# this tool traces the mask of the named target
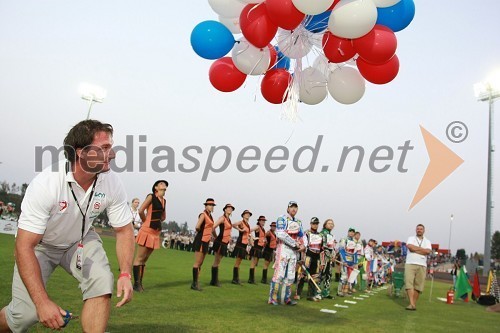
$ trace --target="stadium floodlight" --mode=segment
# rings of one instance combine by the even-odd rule
[[[87,121],[89,119],[91,110],[94,103],[102,103],[108,92],[103,88],[99,86],[86,83],[82,83],[79,88],[79,92],[82,99],[89,101],[89,106],[87,116]]]
[[[494,103],[500,96],[500,70],[496,70],[486,81],[474,84],[474,89],[475,95],[478,101],[488,101],[489,107],[489,122],[488,145],[487,189],[485,228],[485,235],[483,276],[488,276],[491,265],[491,230],[492,210],[494,206],[493,197],[493,176],[494,152],[495,148],[493,144],[494,124]]]

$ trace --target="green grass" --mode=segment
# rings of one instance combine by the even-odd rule
[[[145,271],[144,284],[146,292],[135,295],[132,302],[120,309],[113,308],[108,327],[109,332],[284,332],[427,332],[499,332],[500,314],[489,313],[480,305],[458,301],[452,306],[439,301],[435,297],[446,297],[446,292],[449,288],[448,284],[434,282],[432,302],[429,302],[430,282],[427,282],[426,289],[418,303],[418,310],[414,312],[403,310],[407,304],[405,299],[388,297],[386,290],[346,309],[334,308],[334,304],[343,303],[344,299],[327,300],[317,303],[302,300],[297,307],[271,306],[267,304],[268,286],[262,284],[237,286],[230,284],[234,259],[225,257],[221,264],[220,278],[223,286],[219,288],[208,286],[213,256],[207,256],[201,275],[202,293],[189,290],[191,279],[191,269],[194,257],[193,253],[161,249],[152,254]],[[81,295],[77,282],[59,267],[47,284],[48,293],[57,304],[79,315],[82,307]],[[14,237],[0,234],[0,272],[3,277],[0,281],[0,307],[10,302],[11,288],[11,279],[14,261],[13,255]],[[118,274],[113,238],[102,237],[115,274]],[[245,282],[248,278],[249,261],[244,261],[241,267],[241,280]],[[66,328],[66,332],[81,332],[79,322],[75,320]],[[30,332],[47,332],[50,331],[37,324]],[[336,314],[321,313],[322,308],[338,310]],[[260,280],[262,267],[258,266],[255,279]],[[113,304],[117,304],[117,298],[113,296]]]

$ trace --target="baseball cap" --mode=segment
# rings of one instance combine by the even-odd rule
[[[288,203],[288,207],[294,207],[292,206],[298,207],[298,205],[296,201],[291,201]]]
[[[313,224],[314,223],[315,224],[319,223],[319,219],[317,217],[313,217],[313,219],[312,217],[310,223]]]

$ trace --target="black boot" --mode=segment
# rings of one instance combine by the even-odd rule
[[[263,269],[261,283],[266,284],[267,284],[267,271],[268,271],[267,269]]]
[[[134,291],[139,292],[141,292],[140,288],[139,279],[140,271],[140,267],[139,265],[135,265],[134,264],[133,269],[134,284],[133,287]]]
[[[191,287],[192,290],[201,291],[201,289],[199,286],[198,280],[199,274],[199,268],[194,268],[193,266],[192,273],[193,277],[193,281]]]
[[[248,283],[251,284],[255,284],[255,268],[250,268],[249,274],[249,278]]]
[[[239,268],[237,267],[233,267],[233,275],[232,284],[236,284],[240,285],[241,284],[239,280]]]
[[[144,292],[144,288],[142,283],[145,267],[145,265],[139,265],[139,270],[138,287],[138,291],[140,292]]]
[[[303,278],[299,278],[298,284],[297,285],[296,294],[294,298],[298,300],[300,300],[304,285],[305,282]]]
[[[212,279],[210,283],[210,285],[219,287],[222,285],[219,283],[218,276],[218,267],[212,267]]]

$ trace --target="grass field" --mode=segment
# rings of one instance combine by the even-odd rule
[[[200,279],[204,291],[198,292],[190,290],[193,253],[161,249],[153,253],[146,268],[144,280],[145,292],[134,296],[133,301],[121,309],[113,308],[108,327],[109,332],[312,332],[442,332],[500,332],[500,314],[486,312],[484,306],[460,301],[451,306],[442,302],[435,297],[445,297],[450,285],[435,282],[431,302],[429,301],[430,281],[427,282],[426,289],[419,301],[417,311],[405,311],[406,299],[389,297],[385,290],[346,308],[336,308],[333,304],[345,304],[344,299],[326,300],[316,303],[303,300],[295,307],[267,305],[268,286],[263,284],[238,286],[230,284],[234,259],[230,258],[223,259],[220,270],[222,288],[208,286],[213,256],[207,256]],[[47,285],[48,292],[55,302],[76,314],[80,313],[82,306],[81,295],[75,280],[58,267]],[[14,261],[13,256],[14,236],[0,234],[0,307],[10,302],[12,272]],[[103,237],[104,245],[117,276],[117,264],[113,238]],[[244,261],[241,268],[241,280],[245,282],[248,278],[249,261]],[[79,322],[75,320],[63,331],[70,332],[81,332]],[[30,332],[49,332],[43,326],[37,325]],[[335,314],[322,313],[319,309],[330,309],[339,311]],[[260,281],[261,269],[259,265],[255,277]],[[117,298],[113,296],[113,304],[117,303]]]

